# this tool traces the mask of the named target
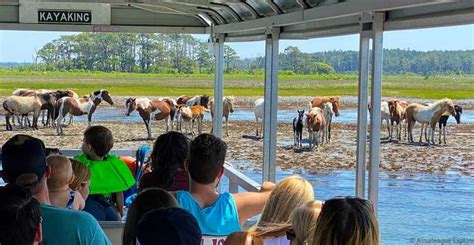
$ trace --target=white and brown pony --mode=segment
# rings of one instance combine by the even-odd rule
[[[179,117],[184,124],[185,132],[186,135],[190,132],[188,130],[189,128],[193,137],[195,135],[194,130],[194,123],[197,122],[198,131],[198,135],[202,133],[202,128],[203,120],[205,112],[210,112],[210,110],[200,105],[190,106],[178,105],[178,108],[177,117]]]
[[[175,115],[176,109],[176,102],[169,98],[153,99],[153,100],[146,98],[130,98],[126,100],[126,116],[128,116],[135,110],[137,110],[142,119],[145,124],[147,131],[147,138],[152,140],[152,136],[151,129],[152,119],[158,120],[165,120],[166,126],[166,132],[168,132],[170,128],[173,129],[173,119]]]
[[[186,104],[186,106],[191,106],[200,105],[208,109],[209,100],[209,96],[205,95],[197,95],[199,96],[195,96],[189,99],[185,102]]]
[[[452,100],[446,98],[435,102],[429,106],[425,106],[417,103],[413,103],[409,105],[406,109],[406,115],[408,126],[408,140],[413,143],[413,127],[416,122],[422,123],[420,139],[420,144],[422,141],[423,131],[423,127],[425,124],[427,125],[424,130],[425,140],[427,137],[427,130],[428,124],[430,129],[430,138],[426,140],[429,145],[430,143],[434,144],[434,134],[436,123],[438,123],[442,115],[447,112],[454,117],[456,114],[454,105]]]
[[[205,95],[199,95],[192,97],[184,95],[182,95],[176,100],[176,104],[179,105],[192,106],[199,105],[203,106],[208,109],[210,98],[209,100],[209,96]],[[177,130],[181,130],[182,117],[176,117],[176,121],[177,127],[176,125]]]
[[[339,113],[340,105],[340,97],[338,96],[319,96],[314,98],[313,98],[310,103],[311,103],[311,107],[318,107],[322,110],[324,110],[324,104],[328,102],[332,103],[334,115],[337,117],[341,114]]]
[[[264,131],[263,130],[263,124],[264,106],[264,100],[262,97],[261,99],[257,99],[254,103],[254,113],[256,121],[256,135],[258,138],[259,134],[259,128],[261,129],[260,132]],[[259,121],[259,118],[262,119],[260,123]]]
[[[56,104],[56,115],[57,113],[56,122],[56,130],[58,135],[63,134],[63,126],[62,124],[63,120],[68,114],[72,116],[77,116],[88,115],[88,126],[91,126],[91,122],[92,116],[95,111],[97,107],[103,100],[107,102],[111,105],[114,103],[108,91],[106,90],[98,90],[89,95],[82,98],[64,97],[58,100]]]
[[[234,112],[234,107],[233,103],[234,99],[233,97],[224,97],[223,100],[223,116],[225,119],[225,129],[227,137],[228,135],[228,123],[229,115]],[[215,112],[214,103],[214,99],[209,100],[209,104],[212,120],[214,120],[214,110]],[[213,127],[211,130],[211,135],[213,132]]]
[[[323,142],[320,142],[321,133],[322,131],[322,138],[324,138],[324,128],[326,127],[326,123],[323,110],[318,107],[314,107],[308,112],[306,120],[309,135],[310,149],[312,150],[320,144],[320,143],[323,144]]]

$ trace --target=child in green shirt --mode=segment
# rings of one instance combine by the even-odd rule
[[[90,184],[90,194],[86,201],[84,210],[92,214],[98,221],[112,221],[119,220],[123,213],[124,200],[123,199],[123,192],[127,190],[135,184],[135,180],[133,176],[125,163],[117,156],[109,154],[114,144],[113,136],[111,131],[105,127],[101,126],[91,126],[84,133],[84,137],[82,147],[83,154],[73,157],[77,160],[85,164],[90,170],[92,174]]]

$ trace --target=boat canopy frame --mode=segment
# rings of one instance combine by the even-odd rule
[[[377,209],[378,203],[378,187],[380,156],[381,98],[382,91],[383,51],[383,32],[388,31],[470,24],[474,24],[474,0],[279,0],[92,0],[3,0],[0,4],[0,30],[48,31],[101,32],[167,33],[209,34],[214,47],[215,65],[216,65],[214,82],[215,118],[222,118],[224,89],[224,42],[265,41],[265,63],[263,163],[263,180],[275,181],[276,171],[277,115],[278,95],[278,47],[280,39],[306,39],[354,34],[360,34],[359,62],[357,142],[355,196],[365,198],[368,191],[368,197]],[[370,138],[367,142],[367,108],[369,96],[369,76],[371,83],[370,97],[372,106],[370,114]],[[220,137],[222,133],[222,120],[213,120],[214,134]],[[368,159],[368,188],[366,188],[366,163]],[[238,185],[234,183],[229,189],[238,192]],[[68,18],[68,15],[85,15],[80,18]],[[371,43],[373,52],[369,52]]]

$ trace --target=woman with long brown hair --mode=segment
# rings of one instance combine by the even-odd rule
[[[323,207],[317,221],[313,241],[313,245],[329,245],[342,244],[361,245],[376,245],[380,244],[378,222],[372,205],[368,200],[352,197],[345,197],[343,198],[336,198],[328,200],[324,203]]]

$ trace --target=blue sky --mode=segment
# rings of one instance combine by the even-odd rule
[[[384,48],[396,48],[418,50],[422,51],[433,50],[474,50],[474,25],[460,26],[402,31],[384,32]],[[46,43],[58,38],[62,35],[75,34],[66,32],[38,32],[16,31],[0,31],[0,62],[32,62],[33,54]],[[358,35],[345,36],[306,40],[282,40],[280,43],[280,52],[289,46],[296,46],[304,52],[311,52],[333,50],[358,50]],[[264,55],[264,42],[246,42],[244,43],[229,43],[230,46],[235,49],[240,57],[254,57]],[[198,38],[206,40],[207,36],[201,35],[197,35]]]

